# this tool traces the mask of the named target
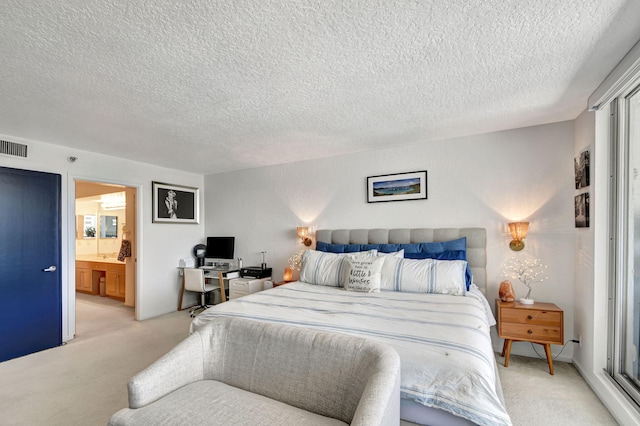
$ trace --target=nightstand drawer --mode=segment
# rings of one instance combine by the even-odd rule
[[[545,326],[556,326],[561,323],[562,314],[561,312],[547,311],[531,309],[515,309],[503,308],[501,314],[502,322],[507,323],[527,324]]]
[[[542,341],[551,343],[562,344],[562,333],[560,327],[526,324],[506,323],[502,323],[500,334],[505,338],[516,340],[538,341]]]

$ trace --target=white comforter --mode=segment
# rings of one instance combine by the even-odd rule
[[[485,299],[479,291],[473,289],[464,296],[454,296],[395,292],[367,293],[348,292],[340,288],[320,286],[296,282],[217,305],[200,314],[191,324],[191,333],[217,316],[233,316],[302,326],[363,336],[383,341],[396,349],[400,355],[402,364],[401,397],[427,406],[441,409],[481,425],[511,425],[510,420],[501,400],[496,378],[495,359],[491,343],[489,328],[494,322]]]

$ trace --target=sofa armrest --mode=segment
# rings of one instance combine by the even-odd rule
[[[139,408],[149,404],[185,385],[199,380],[203,380],[204,376],[203,360],[204,356],[203,343],[201,333],[196,332],[184,340],[169,352],[132,378],[128,383],[129,407],[133,409]]]
[[[401,374],[400,359],[396,352],[388,357],[388,368],[370,377],[365,388],[351,423],[351,426],[359,426],[378,425],[385,426],[398,425],[400,422],[400,390]]]

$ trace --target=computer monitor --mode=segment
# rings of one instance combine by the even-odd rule
[[[205,256],[206,259],[234,259],[234,251],[235,237],[207,237],[207,240]]]

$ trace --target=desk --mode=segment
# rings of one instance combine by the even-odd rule
[[[240,277],[239,269],[232,268],[222,268],[206,269],[204,274],[205,280],[212,280],[210,279],[218,280],[221,292],[221,296],[222,302],[226,302],[225,288],[224,281],[231,279]],[[178,311],[189,308],[183,308],[182,305],[185,285],[184,278],[183,267],[178,267],[181,277],[181,287],[178,305]]]

